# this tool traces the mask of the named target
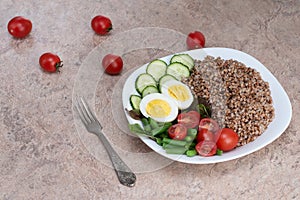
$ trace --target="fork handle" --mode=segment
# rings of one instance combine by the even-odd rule
[[[136,177],[136,176],[126,164],[119,156],[115,150],[113,148],[110,143],[105,136],[100,130],[98,133],[96,133],[99,138],[103,144],[108,154],[113,165],[118,178],[121,184],[131,187],[135,185]]]

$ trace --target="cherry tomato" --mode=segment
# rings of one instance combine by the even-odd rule
[[[198,131],[197,138],[196,137],[197,142],[200,142],[205,140],[206,141],[211,141],[215,142],[215,135],[211,132],[206,129],[200,129],[202,130]]]
[[[182,124],[188,128],[192,128],[196,127],[199,123],[200,119],[200,114],[198,112],[194,111],[190,111],[186,113],[180,113],[177,118],[178,123],[181,124]]]
[[[32,28],[32,24],[30,20],[25,18],[21,16],[17,16],[17,17],[12,18],[9,22],[7,26],[8,31],[13,37],[18,38],[23,38],[25,37],[31,32]]]
[[[187,129],[184,125],[180,124],[174,124],[176,125],[172,125],[168,130],[168,134],[171,139],[178,140],[182,140],[186,137],[187,133]]]
[[[194,49],[203,48],[205,45],[205,39],[204,35],[200,32],[198,31],[193,32],[189,33],[187,38],[186,40],[187,46],[189,50]]]
[[[210,141],[205,140],[200,142],[195,146],[195,148],[196,150],[199,155],[204,156],[206,157],[215,155],[217,151],[217,147],[215,143],[216,142]]]
[[[113,75],[119,74],[122,71],[123,67],[123,61],[121,57],[116,55],[111,54],[107,54],[103,59],[102,61],[102,65],[105,70],[106,73]]]
[[[63,66],[62,62],[58,56],[54,54],[47,52],[49,53],[45,53],[39,57],[39,63],[42,69],[48,72],[52,72],[51,73],[55,72],[59,72],[59,68]]]
[[[205,118],[201,119],[201,120],[199,124],[199,132],[202,129],[206,129],[211,132],[214,133],[219,130],[219,126],[217,122],[214,120],[210,118]]]
[[[218,132],[217,137],[218,137],[217,144],[218,149],[222,150],[223,151],[229,151],[235,148],[236,147],[239,140],[239,138],[238,134],[231,129],[229,128],[223,128]]]
[[[109,33],[112,29],[112,24],[111,20],[107,17],[100,15],[98,15],[93,18],[91,22],[91,26],[92,28],[95,32],[96,33],[100,35],[105,35]]]

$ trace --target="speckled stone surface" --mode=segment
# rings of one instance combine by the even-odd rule
[[[23,199],[195,199],[300,199],[300,110],[300,1],[283,0],[213,1],[180,0],[170,1],[123,1],[81,0],[23,1],[2,0],[0,10],[0,138],[0,199],[6,200]],[[195,165],[173,162],[160,156],[152,151],[137,138],[128,134],[125,120],[121,108],[120,96],[123,82],[133,69],[153,59],[174,52],[187,50],[182,41],[183,36],[194,30],[201,30],[206,35],[206,47],[226,47],[241,50],[255,57],[269,69],[284,87],[291,101],[293,108],[293,115],[289,127],[277,140],[258,151],[241,158],[221,163],[204,165]],[[135,187],[129,188],[120,184],[101,144],[93,135],[87,133],[82,125],[78,123],[78,118],[72,107],[72,98],[75,92],[92,92],[87,89],[92,89],[94,96],[90,102],[103,126],[111,143],[137,174],[137,181]],[[106,46],[103,50],[123,53],[124,63],[124,70],[121,75],[112,77],[107,75],[86,70],[84,64],[93,63],[99,70],[101,58],[91,57],[94,48]],[[17,14],[30,18],[34,26],[28,38],[20,40],[13,39],[8,33],[6,27],[9,20]],[[57,54],[62,58],[64,66],[59,74],[48,74],[39,69],[38,59],[41,54],[49,51]],[[109,36],[99,36],[94,34],[90,27],[90,22],[93,17],[100,14],[109,16],[113,23],[113,30]],[[83,78],[86,74],[98,80],[90,88],[85,85]],[[126,37],[128,33],[137,34],[142,31],[138,45]],[[155,42],[144,36],[145,32],[156,38]],[[124,37],[123,42],[117,39]],[[117,46],[109,46],[110,42]]]

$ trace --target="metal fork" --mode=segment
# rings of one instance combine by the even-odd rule
[[[80,99],[76,98],[76,107],[79,114],[81,120],[85,126],[88,132],[93,133],[98,136],[99,140],[100,139],[104,146],[107,152],[114,167],[116,173],[121,184],[131,187],[135,185],[136,177],[136,176],[124,162],[119,156],[113,148],[105,136],[102,131],[102,127],[100,123],[95,116],[84,99],[80,97]]]

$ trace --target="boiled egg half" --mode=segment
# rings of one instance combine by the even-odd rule
[[[194,98],[190,89],[188,86],[181,82],[176,80],[172,80],[165,82],[161,87],[161,93],[175,101],[179,109],[185,109],[192,105]]]
[[[151,93],[153,94],[149,94],[142,99],[140,103],[140,110],[142,114],[146,117],[150,117],[155,120],[159,122],[170,122],[176,119],[176,118],[178,114],[178,108],[176,104],[173,100],[166,96],[162,94],[158,93]]]

